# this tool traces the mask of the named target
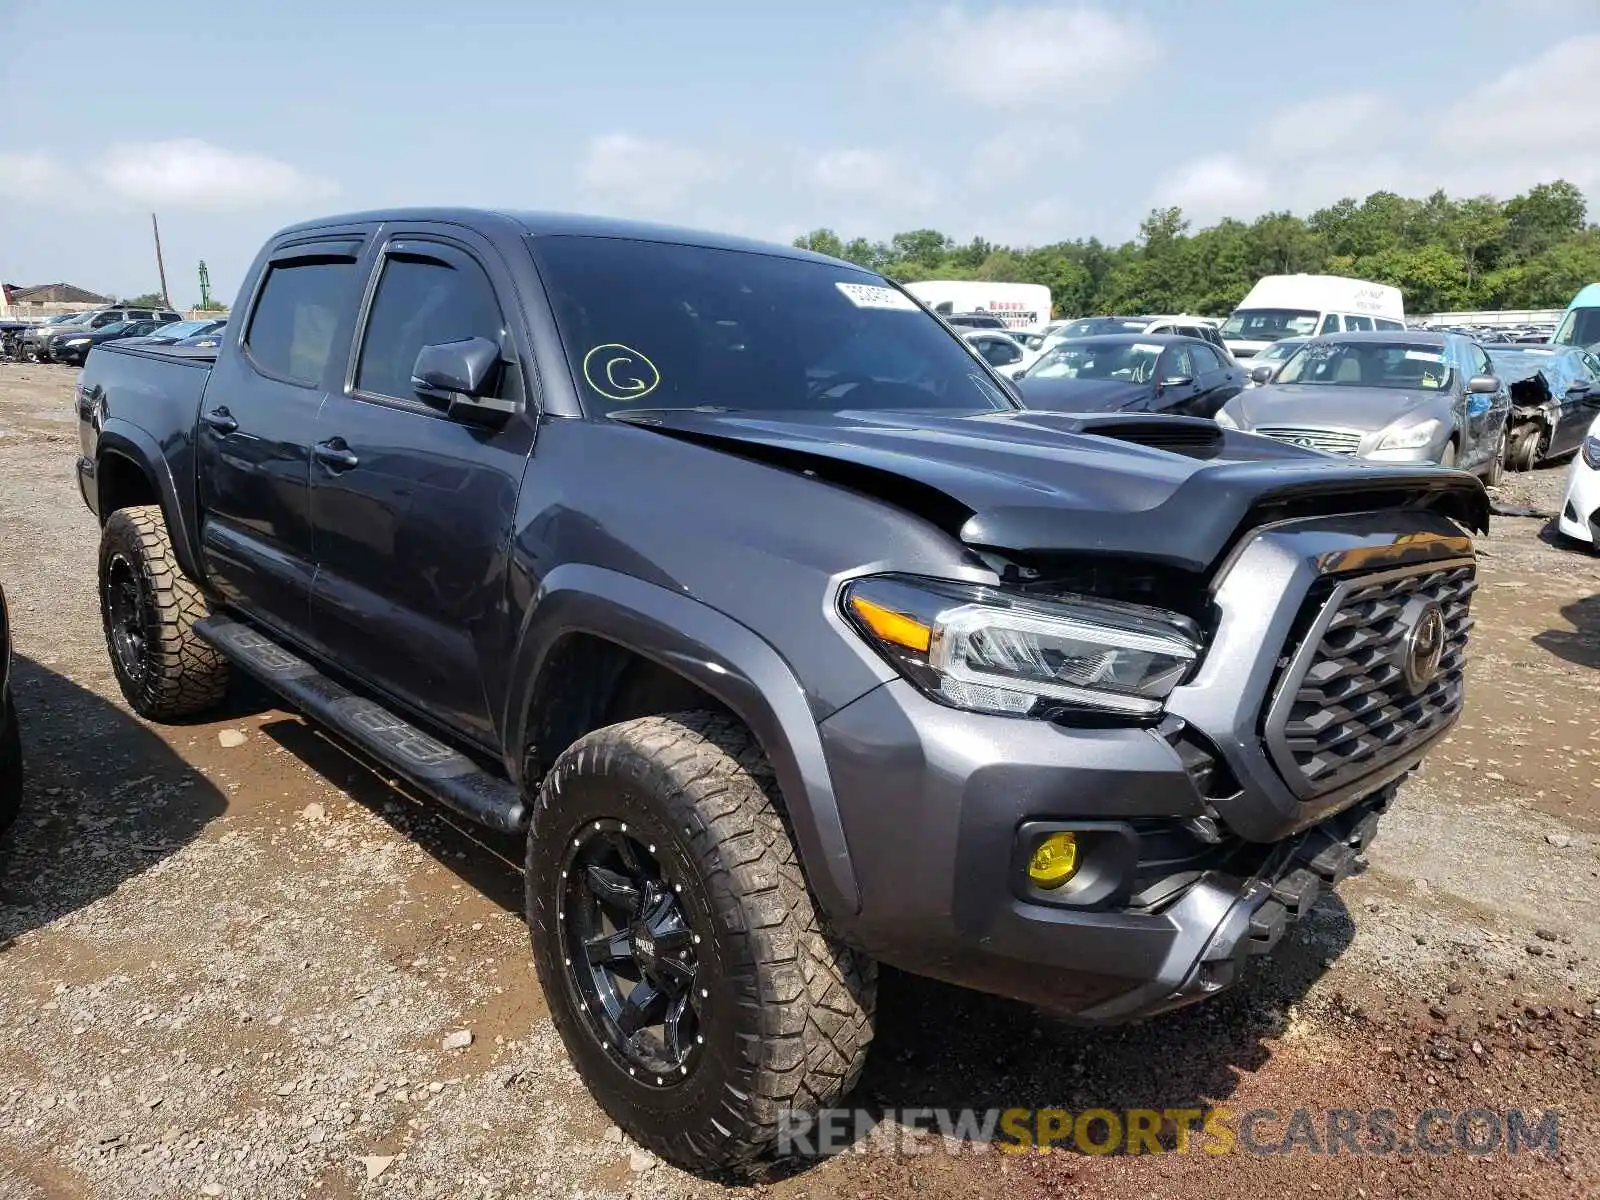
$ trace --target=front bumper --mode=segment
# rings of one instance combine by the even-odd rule
[[[1587,465],[1580,450],[1570,466],[1562,507],[1558,520],[1559,531],[1568,537],[1600,547],[1600,473]]]
[[[904,681],[890,681],[830,716],[819,728],[861,896],[860,911],[836,921],[840,934],[890,966],[1024,1001],[1094,1023],[1127,1021],[1201,999],[1232,982],[1241,961],[1272,948],[1285,926],[1353,868],[1399,784],[1454,721],[1453,716],[1364,775],[1308,798],[1278,771],[1261,729],[1283,669],[1278,649],[1299,644],[1306,606],[1331,576],[1376,575],[1397,566],[1449,561],[1464,540],[1443,518],[1386,516],[1293,522],[1263,531],[1239,547],[1212,592],[1219,617],[1198,674],[1169,698],[1167,718],[1157,727],[1070,728],[1034,720],[976,715],[941,706]],[[1054,825],[1081,830],[1085,872],[1109,861],[1118,887],[1071,897],[1034,892],[1022,870],[1030,830]]]

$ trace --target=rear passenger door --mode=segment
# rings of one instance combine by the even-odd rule
[[[197,470],[202,517],[201,546],[207,577],[230,604],[298,642],[308,641],[310,585],[314,569],[309,506],[310,451],[319,411],[329,388],[337,385],[346,359],[361,289],[361,260],[375,226],[294,238],[269,250],[243,320],[228,327],[236,342],[220,354],[202,398],[196,436]]]
[[[316,638],[351,672],[406,705],[489,747],[494,745],[494,723],[485,694],[486,663],[503,654],[508,548],[521,480],[534,435],[523,374],[514,290],[504,264],[487,243],[458,231],[444,234],[410,226],[390,232],[376,263],[349,371],[321,412],[312,453],[311,499],[317,571],[311,599]],[[501,428],[462,424],[416,393],[410,379],[421,348],[473,337],[487,338],[503,348],[494,393],[518,409]]]

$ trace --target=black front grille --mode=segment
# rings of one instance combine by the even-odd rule
[[[1470,626],[1470,596],[1477,586],[1472,563],[1453,563],[1345,581],[1328,597],[1279,683],[1267,713],[1265,732],[1269,751],[1288,782],[1303,798],[1319,795],[1378,770],[1447,727],[1463,707],[1465,651]],[[1405,670],[1411,633],[1432,602],[1444,619],[1445,642],[1435,675],[1419,682]]]

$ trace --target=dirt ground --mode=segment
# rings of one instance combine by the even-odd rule
[[[555,1036],[528,957],[515,846],[471,832],[389,786],[292,715],[245,693],[217,720],[157,729],[130,715],[109,672],[93,587],[97,529],[75,492],[71,370],[0,364],[0,577],[12,602],[29,781],[21,823],[0,845],[0,1197],[33,1200],[84,1197],[775,1197],[1246,1197],[1291,1189],[1341,1196],[1553,1196],[1598,1194],[1600,1167],[1600,559],[1552,539],[1545,517],[1498,518],[1483,553],[1468,714],[1385,820],[1367,871],[1324,902],[1247,981],[1209,1004],[1127,1029],[1083,1032],[1009,1003],[890,974],[884,985],[878,1040],[856,1103],[871,1113],[938,1107],[1274,1110],[1255,1140],[1281,1142],[1294,1109],[1395,1109],[1403,1135],[1423,1109],[1560,1111],[1557,1151],[1432,1154],[1420,1145],[1383,1155],[1289,1153],[1001,1154],[988,1142],[884,1154],[876,1137],[839,1156],[734,1187],[685,1175],[632,1148],[586,1095]],[[1553,515],[1565,471],[1559,465],[1510,481],[1503,504]],[[465,1029],[471,1045],[446,1051],[444,1036]]]

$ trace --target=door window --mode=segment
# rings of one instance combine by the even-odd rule
[[[1188,346],[1177,345],[1168,348],[1163,359],[1160,377],[1162,381],[1183,377],[1194,379],[1198,374]]]
[[[1373,323],[1372,318],[1365,316],[1348,315],[1343,316],[1347,332],[1369,332],[1373,330]]]
[[[310,386],[320,382],[332,356],[336,332],[342,316],[353,306],[358,277],[356,260],[342,257],[292,260],[271,265],[247,329],[245,346],[253,362],[268,373]]]
[[[1208,345],[1196,345],[1187,348],[1197,369],[1197,375],[1201,375],[1222,369],[1222,363],[1212,348]]]
[[[1324,316],[1318,329],[1318,336],[1340,332],[1340,320],[1338,314],[1330,313]]]
[[[490,281],[483,269],[463,256],[434,257],[427,251],[389,254],[375,294],[358,364],[355,386],[358,391],[405,400],[416,399],[410,380],[418,353],[426,346],[478,337],[501,344],[505,324]],[[509,389],[502,377],[499,392],[504,399]]]

